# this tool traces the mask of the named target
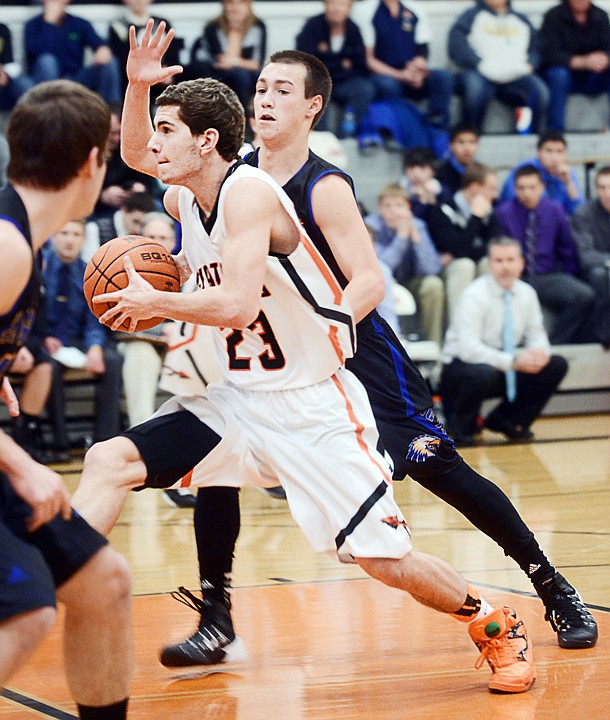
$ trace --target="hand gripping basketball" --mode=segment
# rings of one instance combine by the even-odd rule
[[[160,244],[140,236],[130,235],[113,239],[99,248],[88,263],[84,277],[84,295],[91,310],[97,318],[107,315],[102,321],[113,329],[129,332],[136,332],[148,329],[160,323],[164,318],[150,317],[145,295],[153,290],[176,292],[181,288],[179,271],[170,253]],[[123,321],[116,325],[120,317]]]

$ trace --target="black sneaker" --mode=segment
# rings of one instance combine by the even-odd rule
[[[484,427],[492,431],[504,434],[508,439],[525,442],[533,440],[535,434],[526,427],[517,425],[507,418],[496,415],[490,414],[484,422]]]
[[[163,497],[168,504],[174,507],[183,509],[194,508],[196,504],[196,498],[189,490],[167,489],[163,491]]]
[[[596,622],[574,587],[558,572],[553,577],[545,583],[536,586],[536,590],[545,605],[546,610],[545,619],[549,621],[556,633],[559,646],[566,649],[579,649],[592,647],[597,643],[598,631]]]
[[[246,661],[248,655],[245,646],[241,639],[235,635],[229,605],[215,600],[200,599],[185,588],[181,586],[177,592],[173,592],[171,596],[200,613],[201,617],[198,630],[183,642],[163,648],[160,657],[161,664],[167,667],[178,667],[198,665],[213,665],[222,663]]]
[[[55,460],[52,456],[46,449],[39,420],[34,418],[26,420],[22,417],[17,417],[13,423],[13,438],[36,462],[46,465],[50,464]]]

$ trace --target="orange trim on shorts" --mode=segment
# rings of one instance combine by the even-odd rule
[[[194,341],[198,330],[198,326],[194,324],[193,331],[191,337],[175,345],[168,346],[167,351],[173,351],[185,346],[189,344]]]
[[[187,488],[191,486],[193,474],[193,470],[191,470],[185,475],[181,478],[180,483],[180,487],[183,488]]]
[[[332,291],[334,296],[334,301],[337,305],[341,303],[342,291],[334,276],[318,251],[313,244],[309,237],[301,230],[301,239],[305,248],[321,273]]]
[[[367,455],[371,461],[378,469],[382,474],[388,484],[392,485],[392,480],[390,476],[371,454],[367,445],[362,436],[364,431],[364,425],[357,419],[352,405],[339,379],[336,375],[332,375],[331,378],[344,399],[347,411],[351,421],[353,422],[356,427],[356,434],[358,443],[361,448]]]

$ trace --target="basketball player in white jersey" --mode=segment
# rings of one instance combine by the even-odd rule
[[[530,689],[535,679],[531,648],[522,623],[510,608],[493,609],[445,561],[412,549],[408,527],[392,496],[390,469],[376,449],[378,436],[364,386],[342,365],[354,350],[353,316],[339,286],[301,227],[285,192],[261,170],[245,167],[236,159],[243,140],[244,114],[235,94],[219,82],[207,79],[171,85],[160,95],[153,129],[148,113],[150,84],[176,72],[176,66],[162,70],[159,62],[173,34],[163,38],[163,23],[153,36],[150,22],[138,49],[132,27],[125,114],[150,136],[137,166],[170,186],[165,198],[166,209],[184,225],[183,250],[178,259],[183,278],[195,272],[200,289],[187,295],[157,292],[126,263],[130,279],[127,289],[98,297],[116,304],[100,318],[111,327],[157,316],[212,326],[224,380],[208,387],[208,396],[173,397],[151,420],[89,450],[73,505],[100,531],[107,534],[115,521],[129,490],[145,487],[275,484],[279,481],[285,488],[291,511],[315,550],[332,553],[343,561],[355,561],[371,576],[410,593],[417,601],[469,623],[470,635],[485,655],[503,658],[490,689],[517,693]],[[514,642],[520,642],[520,653],[514,654]]]

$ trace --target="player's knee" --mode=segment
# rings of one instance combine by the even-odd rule
[[[27,625],[30,630],[30,638],[39,640],[46,636],[53,626],[56,616],[56,608],[49,606],[45,606],[32,611],[28,615],[28,621]]]
[[[56,609],[52,606],[42,606],[19,614],[0,622],[0,627],[8,631],[13,651],[18,654],[22,652],[26,658],[49,632],[53,626],[56,616]]]
[[[130,602],[131,594],[131,573],[127,562],[123,556],[111,548],[107,546],[98,555],[98,565],[96,573],[101,585],[104,589],[104,593],[105,597],[102,602],[111,608],[117,609],[120,606]]]
[[[108,546],[105,546],[93,557],[81,572],[81,577],[63,594],[61,598],[68,608],[80,613],[91,615],[123,614],[128,608],[131,601],[131,573],[127,562],[124,557]]]
[[[134,466],[140,459],[133,443],[125,438],[120,436],[112,439],[94,444],[86,453],[84,460],[82,480],[88,481],[92,479],[101,484],[122,485],[129,482],[134,470]]]

